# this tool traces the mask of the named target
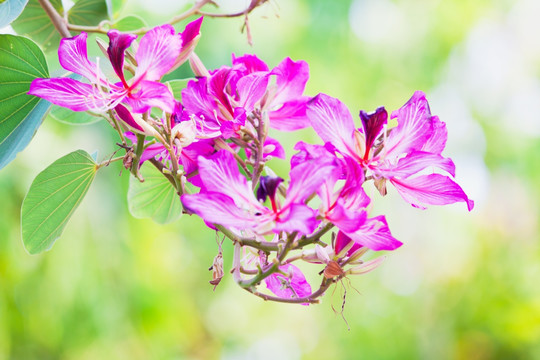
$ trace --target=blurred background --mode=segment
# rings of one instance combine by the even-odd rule
[[[267,303],[238,288],[229,276],[212,292],[210,266],[217,250],[214,234],[198,218],[186,216],[164,227],[146,219],[134,219],[127,210],[126,197],[129,176],[118,163],[100,171],[91,189],[53,249],[36,257],[26,254],[20,238],[20,206],[33,178],[54,160],[74,150],[99,151],[99,159],[106,159],[114,149],[115,135],[104,121],[85,126],[68,126],[48,117],[27,149],[0,172],[0,359],[516,359],[540,359],[540,239],[538,233],[540,194],[540,2],[536,0],[340,0],[272,0],[249,16],[254,46],[250,47],[241,31],[242,19],[205,19],[197,52],[209,69],[230,63],[231,54],[255,53],[273,67],[286,57],[308,61],[311,75],[306,92],[309,96],[323,92],[345,101],[353,114],[383,105],[390,111],[399,108],[417,90],[426,91],[432,112],[448,124],[449,138],[444,155],[456,161],[457,180],[477,205],[469,214],[464,204],[418,210],[403,202],[393,190],[383,199],[370,189],[375,205],[374,214],[386,214],[393,235],[405,243],[373,272],[347,280],[328,291],[320,305],[307,306]],[[161,24],[188,7],[189,1],[128,0],[122,12],[140,14],[150,26]],[[295,141],[319,142],[312,131],[283,134],[289,157]],[[218,1],[226,13],[242,9],[249,1]],[[232,246],[226,242],[224,248],[225,269],[231,269]],[[285,176],[288,162],[277,160],[271,165]],[[339,313],[346,288],[344,312],[350,331]],[[316,284],[319,269],[313,269],[308,278]],[[174,76],[191,76],[185,65]],[[48,59],[51,68],[58,66],[53,53]]]

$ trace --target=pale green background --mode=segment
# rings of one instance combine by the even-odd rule
[[[70,127],[47,118],[29,147],[0,173],[0,358],[21,359],[540,359],[540,254],[538,230],[540,191],[539,143],[540,129],[540,3],[536,0],[458,0],[381,0],[327,1],[275,0],[254,12],[250,18],[254,44],[251,49],[240,32],[241,20],[205,19],[197,52],[210,69],[230,62],[230,53],[256,53],[273,67],[286,56],[309,61],[311,74],[306,94],[324,92],[344,100],[355,117],[359,109],[371,111],[381,104],[394,111],[418,89],[426,91],[433,112],[448,124],[449,140],[445,155],[456,160],[458,181],[477,204],[470,214],[462,204],[421,211],[405,204],[394,191],[382,199],[369,188],[375,203],[374,214],[386,213],[392,232],[405,246],[390,254],[379,269],[348,282],[345,315],[352,330],[331,310],[341,308],[341,285],[327,293],[321,305],[305,307],[264,302],[235,286],[228,275],[214,293],[208,269],[217,250],[213,233],[194,217],[184,217],[172,225],[163,226],[130,217],[126,206],[127,174],[117,163],[101,171],[83,203],[52,250],[37,256],[27,255],[20,240],[20,204],[34,176],[60,156],[79,148],[107,157],[114,148],[115,135],[103,121],[89,126]],[[184,3],[161,0],[150,5],[129,2],[123,13],[134,10],[151,25],[159,25],[186,7]],[[288,155],[296,140],[318,141],[311,131],[285,134]],[[226,269],[230,269],[231,247],[227,242],[224,251]],[[286,171],[287,163],[275,160],[273,166],[277,172]],[[244,1],[229,1],[228,10],[239,9]],[[319,269],[312,266],[308,277],[315,283]],[[178,76],[189,76],[187,68],[180,68]]]

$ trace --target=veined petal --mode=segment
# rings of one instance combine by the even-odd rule
[[[147,111],[152,107],[157,107],[168,113],[173,113],[175,108],[175,100],[168,87],[164,84],[152,81],[142,81],[140,84],[140,90],[135,93],[130,93],[126,99],[126,101],[132,108],[135,113],[142,113]]]
[[[259,222],[257,218],[253,213],[239,208],[233,199],[226,195],[218,192],[206,192],[208,193],[190,194],[185,194],[181,196],[181,200],[185,208],[196,214],[208,223],[221,225],[241,230],[246,229],[251,229],[257,226]]]
[[[285,102],[279,109],[269,111],[270,127],[282,131],[293,131],[311,126],[311,124],[306,114],[307,103],[312,98],[308,97],[302,97],[297,99]]]
[[[109,95],[99,91],[91,85],[80,82],[70,78],[55,78],[49,79],[37,78],[32,81],[28,94],[35,95],[51,102],[56,105],[68,108],[74,111],[88,111],[103,112],[108,108],[110,99]]]
[[[111,63],[115,72],[122,82],[124,87],[128,87],[124,76],[123,69],[124,65],[125,51],[137,37],[137,35],[118,32],[120,31],[113,29],[107,32],[109,39],[109,45],[107,49],[107,53],[109,57]]]
[[[326,219],[331,222],[335,225],[341,230],[347,233],[353,232],[360,228],[364,223],[367,217],[367,213],[363,208],[359,207],[349,207],[345,206],[343,199],[338,199],[334,205],[331,211],[326,213]]]
[[[152,29],[142,37],[135,57],[138,65],[135,75],[132,81],[132,86],[136,86],[140,81],[144,80],[157,81],[173,67],[176,60],[180,53],[182,45],[182,40],[179,34],[176,34],[175,30],[171,25],[167,24]]]
[[[291,169],[307,161],[314,159],[326,159],[323,161],[331,161],[335,159],[335,155],[327,150],[327,148],[321,145],[315,145],[306,143],[302,141],[300,141],[294,146],[294,150],[300,151],[291,157]]]
[[[267,89],[269,78],[269,74],[267,73],[258,72],[247,75],[239,79],[236,85],[236,89],[238,97],[237,102],[249,113],[253,110],[256,103],[261,100]]]
[[[265,279],[265,283],[268,289],[277,296],[284,299],[297,298],[304,298],[312,294],[311,288],[300,269],[290,263],[279,267],[279,270],[287,275],[287,276],[280,273],[274,273]]]
[[[286,157],[285,151],[283,147],[278,140],[268,137],[267,137],[264,144],[263,149],[263,159],[265,159],[269,156],[276,157],[276,158],[285,159]],[[251,150],[248,148],[244,148],[247,158],[251,158]]]
[[[384,216],[378,216],[367,220],[366,220],[364,224],[356,231],[352,233],[345,233],[356,243],[376,251],[385,250],[393,250],[401,246],[401,242],[393,237],[388,227],[386,220]]]
[[[354,252],[362,247],[360,244],[356,243],[348,236],[342,231],[338,231],[335,241],[334,247],[334,251],[336,255],[340,254],[342,250],[346,247],[352,242],[354,243],[350,249],[349,249],[345,255],[349,256],[353,254]]]
[[[266,63],[265,63],[255,55],[248,54],[242,55],[244,56],[236,57],[233,53],[232,58],[232,62],[233,66],[236,65],[242,65],[245,69],[245,74],[249,74],[255,72],[263,71],[265,72],[270,71]]]
[[[182,90],[182,98],[183,104],[187,112],[194,115],[197,129],[199,137],[216,137],[221,135],[220,129],[220,125],[216,119],[216,115],[218,110],[212,98],[208,94],[207,78],[200,78],[195,81],[189,81],[187,87]]]
[[[362,122],[365,136],[366,148],[368,152],[380,133],[383,127],[387,122],[388,114],[384,107],[378,107],[374,113],[368,113],[362,110],[360,111],[359,115]]]
[[[429,106],[424,93],[420,91],[416,91],[409,101],[398,110],[392,113],[391,118],[397,118],[398,125],[391,130],[384,145],[384,150],[388,157],[397,157],[404,153],[407,153],[413,150],[420,150],[424,144],[430,137],[433,131],[433,125],[431,121],[432,117],[430,111]]]
[[[396,165],[386,167],[382,166],[374,171],[379,175],[388,178],[395,177],[404,178],[409,177],[427,168],[431,167],[438,168],[449,173],[450,175],[455,176],[455,166],[453,162],[450,158],[445,158],[440,155],[432,153],[420,151],[414,151],[401,158]]]
[[[80,34],[71,38],[63,38],[60,43],[58,51],[59,61],[62,67],[65,69],[83,76],[88,79],[93,83],[97,84],[102,82],[106,82],[106,78],[96,64],[88,60],[87,49],[87,35],[84,31]]]
[[[334,161],[320,161],[318,158],[294,167],[290,172],[290,184],[287,193],[286,199],[283,208],[288,204],[297,203],[302,203],[317,190],[330,175],[336,170],[337,166]]]
[[[257,200],[246,180],[245,177],[240,174],[237,163],[232,154],[225,150],[221,150],[208,158],[198,157],[199,170],[205,189],[210,192],[219,192],[225,194],[233,199],[236,204],[245,208],[262,209],[266,209]]]
[[[459,202],[466,202],[469,211],[473,210],[474,205],[473,201],[469,199],[460,186],[448,177],[438,174],[431,174],[405,179],[390,178],[390,181],[395,187],[405,201],[418,208],[425,209],[424,204],[433,205],[444,205]]]
[[[429,138],[423,145],[421,149],[422,151],[429,152],[436,154],[441,154],[445,147],[447,140],[447,133],[446,124],[439,120],[438,116],[432,116],[431,120],[433,128],[433,132]]]
[[[287,57],[277,66],[272,70],[272,74],[276,75],[276,95],[272,101],[272,104],[282,104],[288,101],[302,96],[307,82],[309,78],[309,67],[306,62],[301,60],[296,62]]]
[[[354,133],[355,129],[353,120],[349,111],[343,103],[337,99],[321,93],[314,98],[308,103],[306,113],[314,129],[324,142],[329,142],[340,152],[353,158],[358,158],[360,154],[355,154]]]
[[[276,223],[273,230],[275,233],[286,232],[291,233],[296,231],[302,235],[309,235],[316,229],[320,222],[316,217],[317,212],[306,205],[296,203],[287,207],[287,209],[282,213],[280,213],[280,217],[276,219]]]

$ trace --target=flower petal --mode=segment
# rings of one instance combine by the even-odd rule
[[[378,107],[374,113],[368,113],[362,110],[360,111],[359,115],[363,125],[363,128],[366,140],[365,139],[367,151],[370,149],[380,133],[383,127],[387,122],[388,114],[384,107]]]
[[[269,111],[270,127],[277,130],[284,131],[293,131],[309,127],[311,123],[306,114],[307,103],[312,98],[306,97],[301,97],[301,98],[285,102],[279,109]]]
[[[107,32],[109,39],[109,45],[107,49],[107,53],[109,57],[111,63],[115,72],[122,82],[124,87],[128,87],[124,76],[123,69],[124,65],[125,51],[137,37],[137,35],[118,32],[120,31],[113,29]]]
[[[345,105],[337,99],[321,93],[314,98],[308,103],[306,113],[311,122],[314,129],[324,142],[329,142],[340,152],[353,158],[357,158],[360,156],[355,153],[354,136],[355,126],[351,114]]]
[[[83,76],[90,80],[92,83],[96,83],[106,82],[105,77],[99,68],[96,64],[88,60],[87,49],[87,35],[84,31],[80,34],[70,38],[63,38],[60,43],[58,51],[59,61],[62,67],[65,69]]]
[[[255,215],[248,211],[240,209],[232,198],[224,194],[216,192],[207,192],[209,193],[189,194],[185,194],[181,196],[181,200],[185,208],[199,216],[208,223],[213,224],[217,224],[241,230],[254,228],[259,225],[259,221]]]
[[[176,60],[171,70],[175,69],[186,61],[189,57],[201,37],[200,30],[203,19],[203,17],[201,17],[187,24],[183,32],[179,34],[181,38],[182,43],[181,47],[181,51]]]
[[[420,91],[416,91],[409,101],[398,110],[392,113],[391,118],[397,118],[398,124],[396,128],[392,128],[384,145],[387,157],[397,157],[404,153],[407,153],[413,150],[420,150],[426,141],[431,137],[433,130],[432,118],[427,100],[424,93]]]
[[[141,88],[138,92],[129,94],[126,101],[132,108],[135,113],[142,113],[148,111],[152,107],[157,107],[168,113],[173,113],[175,108],[175,100],[168,87],[164,84],[152,81],[142,81],[140,84]]]
[[[270,70],[267,65],[260,59],[256,55],[246,54],[240,57],[236,57],[233,53],[232,58],[232,62],[233,66],[236,65],[242,65],[245,69],[245,74],[249,74],[255,72],[262,71],[266,72]]]
[[[312,294],[311,286],[309,285],[300,269],[290,263],[279,267],[279,270],[287,275],[287,276],[280,273],[275,273],[269,276],[265,279],[265,283],[268,289],[277,296],[284,299],[297,298],[303,298]]]
[[[237,94],[238,96],[237,100],[240,106],[241,106],[246,110],[246,114],[252,112],[256,103],[261,99],[267,90],[269,78],[269,74],[267,73],[258,72],[247,75],[239,79],[236,85]]]
[[[290,184],[287,193],[286,199],[283,208],[288,204],[297,203],[302,203],[317,190],[330,175],[336,170],[337,166],[333,160],[321,161],[318,159],[313,159],[313,160],[306,162],[295,167],[290,172]]]
[[[315,230],[320,223],[320,221],[316,219],[317,212],[311,208],[303,204],[296,203],[287,207],[286,211],[279,214],[280,217],[275,219],[276,223],[273,231],[276,233],[284,232],[291,233],[295,231],[302,235],[309,235]]]
[[[440,155],[432,153],[420,151],[413,151],[413,152],[400,159],[396,165],[393,165],[386,168],[382,166],[373,171],[386,178],[396,177],[403,178],[409,177],[429,167],[435,167],[445,171],[454,177],[455,173],[455,166],[453,162],[450,158],[445,158]]]
[[[360,245],[376,251],[385,250],[394,250],[402,245],[401,242],[393,237],[388,227],[386,220],[384,216],[378,216],[367,220],[358,230],[353,233],[346,233],[353,241]]]
[[[37,78],[32,81],[28,94],[35,95],[51,102],[56,105],[68,108],[74,111],[87,111],[104,112],[108,107],[110,97],[106,94],[99,91],[92,86],[70,78],[57,78],[47,79]]]
[[[426,152],[430,152],[436,154],[441,154],[445,147],[447,140],[447,135],[446,124],[439,120],[438,116],[432,116],[431,120],[433,128],[433,132],[429,138],[423,145],[421,150]]]
[[[444,205],[459,202],[466,202],[469,211],[473,210],[474,205],[473,201],[469,199],[460,186],[448,177],[438,174],[431,174],[405,179],[390,178],[390,181],[396,188],[404,200],[413,206],[418,208],[425,209],[423,204],[436,205]]]
[[[307,63],[301,60],[296,62],[287,57],[277,66],[272,70],[272,74],[276,75],[276,95],[272,101],[272,105],[282,104],[294,99],[302,97],[306,84],[309,78],[309,67]]]
[[[134,77],[132,81],[133,86],[143,80],[157,81],[173,67],[176,60],[180,53],[182,45],[182,40],[179,34],[176,34],[175,30],[171,25],[167,24],[152,29],[142,37],[137,51],[135,56],[138,66]]]
[[[257,200],[253,192],[247,182],[245,177],[240,174],[237,163],[232,154],[225,150],[221,150],[208,158],[200,157],[198,159],[199,169],[204,187],[207,191],[223,193],[232,198],[238,207],[257,209],[257,210],[266,209]]]

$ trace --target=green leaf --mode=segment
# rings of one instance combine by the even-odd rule
[[[72,125],[85,125],[92,124],[96,122],[102,120],[98,117],[90,114],[86,112],[76,112],[69,109],[58,106],[53,106],[49,115],[54,119],[58,121]]]
[[[37,45],[27,38],[10,35],[0,35],[0,69],[1,73],[0,80],[0,169],[6,165],[15,158],[16,154],[27,146],[51,106],[49,102],[28,94],[31,82],[36,78],[45,78],[49,76],[46,62],[43,54]]]
[[[117,18],[125,4],[126,0],[106,0],[110,18],[113,19]]]
[[[72,8],[68,12],[68,17],[69,23],[78,25],[87,26],[97,26],[101,21],[109,18],[108,9],[107,5],[105,0],[78,0]]]
[[[67,222],[86,194],[95,176],[98,166],[86,151],[78,150],[59,159],[44,170],[35,178],[23,202],[21,215],[22,231],[22,237],[25,247],[30,254],[36,254],[50,249],[55,241],[61,234]]]
[[[11,24],[14,30],[20,35],[28,36],[29,37],[40,45],[41,45],[44,50],[52,50],[57,49],[61,38],[50,19],[37,0],[29,0],[27,5],[21,15]],[[56,10],[62,15],[64,11],[62,5],[61,0],[50,0],[51,3]]]
[[[0,28],[6,27],[21,14],[24,8],[28,1],[29,0],[8,0],[4,1],[0,1]]]
[[[133,15],[129,15],[118,20],[110,27],[120,31],[127,32],[134,31],[147,26],[146,22],[141,18],[137,16]]]
[[[128,194],[128,207],[131,214],[137,218],[151,218],[156,222],[160,224],[165,224],[176,220],[182,215],[182,206],[178,195],[175,189],[162,173],[153,166],[149,164],[146,166],[141,167],[140,171],[145,181],[142,183],[134,177],[130,178]]]
[[[170,87],[173,94],[174,98],[180,101],[181,101],[181,93],[183,89],[187,87],[188,82],[191,80],[196,80],[193,78],[188,78],[184,79],[179,79],[167,81],[166,84]]]

